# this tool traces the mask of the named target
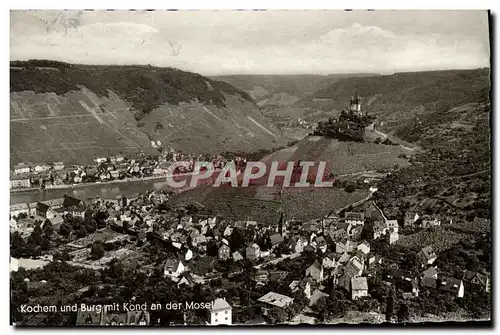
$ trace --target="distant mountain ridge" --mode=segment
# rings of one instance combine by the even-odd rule
[[[488,67],[483,69],[434,71],[420,72],[409,72],[373,77],[353,77],[340,80],[329,86],[296,103],[296,105],[315,106],[323,110],[341,110],[346,104],[354,93],[358,92],[362,97],[362,105],[364,109],[378,117],[379,121],[384,123],[383,127],[387,130],[395,130],[402,126],[406,125],[407,121],[417,116],[438,111],[446,111],[456,106],[481,101],[488,97],[490,88],[490,71]],[[314,99],[320,100],[320,104],[315,104]]]
[[[262,149],[271,149],[285,145],[289,141],[275,125],[264,117],[248,94],[224,82],[210,79],[198,74],[169,68],[158,68],[150,66],[107,66],[77,65],[53,61],[34,60],[25,62],[11,62],[10,75],[10,85],[11,165],[20,162],[38,163],[62,160],[68,163],[89,163],[97,156],[108,156],[120,153],[132,155],[139,152],[154,153],[159,151],[151,147],[150,142],[159,140],[166,146],[188,153],[251,152]]]

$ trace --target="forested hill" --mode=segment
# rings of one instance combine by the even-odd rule
[[[245,92],[240,90],[225,82],[213,80],[198,74],[167,67],[163,68],[150,66],[130,65],[125,66],[105,65],[77,65],[47,60],[32,60],[28,61],[11,61],[10,86],[10,92],[31,91],[38,93],[55,93],[59,95],[78,90],[77,85],[82,85],[100,96],[108,96],[108,90],[113,90],[118,96],[131,103],[133,108],[139,111],[135,117],[139,119],[164,103],[176,105],[182,102],[197,100],[204,104],[210,104],[220,107],[226,106],[225,94],[238,95],[252,103],[251,97]]]
[[[384,123],[381,129],[387,131],[396,130],[400,127],[405,125],[416,116],[436,112],[443,112],[460,105],[483,101],[488,98],[490,87],[490,69],[485,67],[480,69],[415,72],[396,73],[392,75],[365,77],[353,77],[340,80],[326,88],[318,91],[303,101],[318,99],[324,99],[328,101],[328,107],[340,110],[345,107],[346,102],[356,91],[361,95],[363,109],[378,117],[379,121]]]
[[[175,69],[133,65],[119,66],[76,65],[54,61],[34,60],[10,62],[10,97],[11,165],[21,162],[41,163],[56,161],[81,164],[90,163],[97,156],[111,156],[119,153],[132,156],[141,151],[153,154],[159,152],[150,145],[159,141],[163,146],[187,153],[200,153],[215,154],[227,151],[248,153],[258,150],[270,150],[285,145],[290,139],[283,136],[281,131],[261,113],[248,94],[224,82],[210,79],[198,74]]]

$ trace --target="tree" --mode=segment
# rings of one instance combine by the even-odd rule
[[[392,286],[391,293],[387,299],[386,316],[386,321],[391,322],[394,315],[394,309],[396,305],[396,296],[394,287],[394,283]]]
[[[239,228],[235,228],[232,232],[230,238],[230,247],[232,252],[234,252],[239,249],[243,246],[245,245],[245,239]]]
[[[51,221],[48,219],[47,218],[44,222],[42,230],[44,235],[50,238],[53,234],[53,229],[54,231]]]
[[[405,304],[400,304],[399,307],[397,315],[398,321],[399,322],[403,322],[408,321],[410,317],[409,313],[409,309],[407,305]]]
[[[82,238],[86,236],[87,236],[87,232],[85,228],[82,226],[81,225],[77,232],[77,236],[78,238]]]
[[[31,234],[29,238],[29,242],[35,245],[35,246],[40,245],[40,244],[42,240],[42,230],[40,226],[40,223],[37,221],[35,225],[34,229]]]
[[[41,242],[40,246],[43,251],[48,251],[50,248],[50,242],[46,236],[44,236]]]
[[[72,230],[71,226],[67,223],[65,222],[61,224],[59,228],[59,233],[64,236],[67,237],[69,236]]]
[[[94,242],[91,247],[91,259],[93,260],[97,260],[103,257],[105,253],[104,247],[103,247],[102,243],[98,242]]]

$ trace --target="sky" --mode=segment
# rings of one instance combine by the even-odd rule
[[[46,59],[85,64],[144,64],[173,67],[206,75],[251,74],[321,74],[344,73],[392,73],[396,72],[487,67],[490,61],[488,15],[487,11],[341,11],[337,10],[313,11],[275,11],[36,11],[10,11],[10,60]]]

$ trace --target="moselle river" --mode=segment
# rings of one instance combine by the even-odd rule
[[[159,190],[165,190],[172,189],[167,183],[165,179],[150,179],[148,180],[141,180],[103,184],[95,184],[70,188],[37,190],[10,192],[10,204],[29,203],[33,203],[39,201],[45,201],[62,198],[65,194],[83,200],[91,198],[100,197],[104,199],[115,199],[118,195],[131,196],[148,191]]]

